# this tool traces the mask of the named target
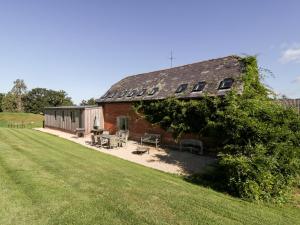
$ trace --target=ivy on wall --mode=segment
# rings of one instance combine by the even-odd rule
[[[199,100],[181,100],[173,98],[157,101],[143,101],[135,104],[134,110],[153,124],[157,124],[166,130],[172,132],[174,139],[178,141],[183,134],[190,133],[197,134],[200,138],[205,136],[214,139],[218,147],[218,164],[224,176],[224,180],[217,182],[223,182],[228,192],[246,199],[280,202],[285,201],[300,172],[300,118],[294,109],[283,107],[270,98],[272,92],[261,83],[261,79],[255,57],[247,57],[240,59],[244,69],[242,77],[244,87],[242,94],[238,94],[234,89],[223,98],[206,96]]]

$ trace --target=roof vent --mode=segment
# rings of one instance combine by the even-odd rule
[[[183,92],[187,89],[188,85],[186,82],[185,84],[181,84],[177,89],[175,92],[175,93],[179,93]]]
[[[226,78],[222,81],[221,81],[218,89],[220,90],[229,89],[232,87],[234,80],[231,78]]]

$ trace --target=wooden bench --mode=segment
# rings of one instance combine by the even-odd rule
[[[156,148],[157,148],[161,141],[161,136],[162,135],[158,134],[145,133],[144,136],[141,137],[141,145],[143,145],[143,143],[154,144],[155,144]]]
[[[183,139],[182,141],[181,139],[180,145],[180,149],[181,151],[185,151],[185,150],[189,151],[193,153],[200,154],[202,155],[203,153],[203,142],[199,140],[193,139]]]

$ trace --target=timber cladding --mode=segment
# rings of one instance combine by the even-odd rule
[[[65,131],[73,133],[75,132],[76,128],[84,128],[87,135],[93,128],[95,117],[98,117],[100,124],[100,128],[103,128],[104,126],[102,107],[77,107],[71,106],[69,107],[53,107],[45,108],[45,127],[47,127]]]

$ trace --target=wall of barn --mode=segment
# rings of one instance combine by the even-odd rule
[[[108,130],[113,135],[117,130],[117,117],[122,116],[128,116],[128,127],[129,131],[130,139],[134,140],[139,141],[141,137],[145,132],[150,133],[154,133],[161,134],[162,138],[162,144],[176,144],[172,137],[171,133],[167,132],[158,126],[157,125],[153,125],[144,119],[140,116],[136,114],[132,107],[132,103],[105,103],[101,106],[103,107],[104,123],[104,129]],[[197,138],[193,135],[186,135],[182,138]]]
[[[67,131],[71,133],[74,133],[76,129],[80,127],[80,122],[81,110],[79,109],[46,109],[45,112],[45,127],[58,129],[61,130]],[[72,122],[71,117],[71,112],[73,112],[75,116],[75,122]],[[63,111],[64,113],[64,120],[63,117]],[[55,116],[55,112],[56,114],[56,119]]]

